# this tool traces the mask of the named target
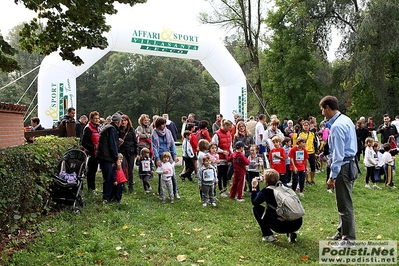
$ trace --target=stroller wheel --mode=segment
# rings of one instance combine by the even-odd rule
[[[79,206],[84,207],[86,205],[82,197],[79,197],[78,200],[78,202],[77,202]]]
[[[76,207],[75,207],[73,211],[74,214],[81,214],[82,213],[80,209]]]

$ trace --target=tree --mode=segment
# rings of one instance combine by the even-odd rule
[[[13,102],[27,105],[32,107],[35,107],[37,103],[37,80],[34,80],[38,73],[38,69],[34,70],[38,66],[44,58],[37,53],[30,54],[17,48],[11,60],[15,60],[18,64],[19,69],[8,73],[0,73],[0,88],[8,84],[13,83],[0,92],[0,97],[1,101]],[[13,47],[19,47],[20,39],[19,33],[23,25],[21,24],[14,27],[6,36],[7,44]],[[32,117],[38,113],[34,111]],[[31,110],[30,108],[26,115],[28,115]],[[31,73],[27,73],[33,70]]]
[[[288,1],[278,1],[274,11],[270,11],[266,20],[266,24],[273,33],[267,42],[268,48],[264,53],[264,59],[262,60],[261,69],[264,92],[270,100],[269,107],[269,111],[276,113],[281,117],[290,117],[295,118],[299,116],[306,117],[310,115],[317,116],[320,112],[318,106],[319,101],[322,97],[327,84],[329,82],[327,69],[328,65],[327,61],[318,47],[312,42],[313,24],[307,13],[302,11],[305,9],[305,3]]]
[[[30,23],[25,23],[21,33],[21,47],[30,53],[37,51],[42,55],[47,55],[60,49],[60,56],[65,60],[69,60],[76,65],[80,65],[84,63],[81,58],[73,52],[83,47],[90,49],[95,48],[105,49],[108,45],[107,40],[102,34],[109,31],[111,27],[106,24],[106,15],[112,15],[118,13],[113,4],[116,2],[132,5],[139,3],[145,3],[147,0],[98,0],[94,1],[78,0],[66,0],[62,1],[56,0],[14,0],[16,4],[24,4],[27,8],[36,12],[39,16],[31,20]],[[0,63],[6,63],[0,68],[4,71],[9,72],[18,68],[18,62],[8,56],[13,56],[13,52],[0,35]],[[40,24],[38,19],[45,19],[47,23],[44,30],[40,30]]]
[[[399,113],[399,107],[397,101],[399,97],[399,66],[398,62],[399,50],[399,26],[397,22],[399,19],[399,5],[398,1],[392,0],[374,0],[368,2],[366,11],[359,25],[356,36],[352,37],[353,47],[353,56],[352,65],[356,79],[353,93],[354,101],[354,112],[366,114],[381,117],[384,113],[388,113],[392,115]]]
[[[107,60],[102,71],[99,73],[98,80],[97,98],[88,99],[84,101],[87,105],[92,105],[96,104],[100,113],[106,116],[118,110],[128,114],[132,119],[133,123],[136,123],[136,118],[145,113],[151,116],[154,114],[160,115],[167,112],[177,125],[182,115],[186,115],[191,112],[195,112],[200,119],[213,119],[214,114],[218,112],[218,86],[216,83],[197,61],[185,59],[168,58],[153,56],[148,56],[125,53],[114,53]]]
[[[10,72],[14,70],[20,70],[20,67],[15,59],[11,57],[15,55],[16,51],[9,43],[5,41],[2,35],[0,33],[0,70],[3,72]]]
[[[255,92],[260,98],[260,102],[258,108],[260,112],[264,112],[263,108],[264,104],[262,97],[262,87],[259,69],[259,47],[262,19],[263,21],[261,10],[264,8],[261,0],[256,0],[253,4],[251,0],[224,0],[218,1],[212,0],[208,0],[213,7],[214,11],[212,15],[205,13],[200,13],[200,19],[202,23],[209,24],[218,24],[222,26],[222,28],[229,29],[233,29],[237,31],[237,36],[242,36],[247,51],[246,56],[247,54],[246,62],[251,62],[251,73],[246,78],[250,77],[249,81],[254,88]]]

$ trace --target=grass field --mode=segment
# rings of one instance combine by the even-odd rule
[[[288,243],[285,235],[278,235],[278,243],[266,243],[261,241],[261,232],[252,214],[252,206],[247,193],[245,202],[240,203],[227,198],[220,198],[217,207],[203,207],[200,202],[197,183],[178,180],[181,199],[172,204],[162,204],[155,195],[145,195],[141,183],[135,173],[135,194],[123,194],[122,204],[101,204],[101,195],[97,196],[84,192],[86,204],[81,215],[73,215],[68,207],[64,211],[51,215],[36,227],[41,236],[25,250],[15,252],[11,260],[3,259],[0,263],[7,265],[184,265],[296,265],[305,264],[316,265],[319,261],[319,249],[318,242],[335,233],[338,219],[334,194],[327,193],[325,186],[325,172],[316,175],[316,185],[307,187],[302,202],[306,211],[302,228],[298,232],[298,243]],[[355,183],[354,198],[357,236],[358,240],[399,240],[398,219],[399,215],[398,190],[389,189],[373,190],[364,187],[364,171]],[[101,177],[100,172],[97,179],[98,188],[101,189]],[[157,187],[156,180],[151,180],[154,191]],[[181,173],[181,165],[176,172]]]

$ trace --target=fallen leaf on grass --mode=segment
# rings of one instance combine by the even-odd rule
[[[302,261],[308,261],[308,256],[303,256],[299,259]]]
[[[140,236],[145,236],[146,234],[145,233],[141,233]]]
[[[136,237],[136,234],[133,234],[130,236],[135,237]]]
[[[187,255],[177,255],[177,260],[180,262],[185,261],[187,259]]]
[[[207,235],[206,238],[209,238],[207,239],[211,238],[211,235]]]
[[[318,230],[322,231],[325,229],[321,228]]]
[[[380,239],[382,239],[382,237],[383,236],[379,235],[375,238]]]
[[[80,257],[83,256],[84,253],[82,252],[78,252],[78,256]]]
[[[88,235],[90,233],[86,232],[83,232],[83,235]]]
[[[122,249],[123,248],[119,246],[115,248],[117,249],[116,250],[118,251]]]
[[[125,251],[124,253],[118,255],[120,256],[118,257],[127,258],[129,254]]]
[[[121,228],[124,230],[128,229],[128,227],[129,226],[125,225]]]
[[[61,258],[65,255],[58,255],[60,256],[56,256],[56,258]]]
[[[47,229],[46,233],[47,232],[50,233],[54,233],[58,230],[56,228],[54,229]]]
[[[96,263],[97,265],[101,265],[102,264],[102,260],[97,260]]]
[[[200,251],[203,250],[207,249],[205,248],[199,248]]]
[[[203,259],[199,260],[196,261],[199,263],[204,263],[206,261]]]
[[[194,231],[198,232],[202,230],[202,228],[193,228]]]
[[[242,256],[239,256],[240,259],[244,259],[245,257],[241,255]]]

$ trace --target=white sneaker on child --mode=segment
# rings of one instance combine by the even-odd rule
[[[365,188],[371,189],[370,185],[368,183],[367,185],[366,183]]]
[[[373,185],[373,188],[376,189],[382,189],[378,186],[376,185]]]
[[[299,195],[300,197],[304,197],[304,193],[300,192]]]

